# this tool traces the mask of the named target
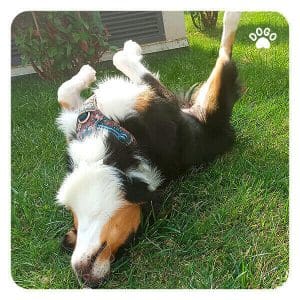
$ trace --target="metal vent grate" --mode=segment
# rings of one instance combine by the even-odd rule
[[[137,42],[142,43],[148,43],[161,41],[165,41],[165,36],[162,16],[162,12],[140,11],[124,11],[120,12],[114,11],[103,11],[101,13],[102,21],[104,25],[108,30],[110,35],[109,40],[110,43],[116,46],[122,46],[125,40],[131,39]]]

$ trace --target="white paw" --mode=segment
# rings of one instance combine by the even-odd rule
[[[116,68],[121,71],[123,71],[124,67],[126,66],[128,61],[128,57],[126,55],[123,50],[122,51],[118,51],[118,52],[114,54],[113,59],[113,63]]]
[[[142,51],[140,45],[135,42],[131,40],[129,40],[124,43],[123,51],[128,55],[136,56],[141,57]]]
[[[115,67],[126,75],[128,76],[128,73],[131,69],[135,69],[138,64],[139,66],[141,57],[140,57],[136,55],[129,54],[126,52],[122,50],[123,51],[118,51],[113,57],[113,63]]]
[[[140,83],[142,75],[149,71],[141,63],[142,58],[141,51],[141,47],[136,43],[130,40],[124,44],[124,49],[116,53],[113,57],[113,63],[116,68],[132,80],[133,82]]]
[[[91,85],[92,83],[96,81],[96,71],[89,65],[86,65],[82,66],[78,74],[77,74],[80,79],[84,81],[87,87]]]
[[[124,46],[123,50],[117,52],[113,57],[113,63],[119,70],[123,71],[124,67],[125,67],[132,64],[136,62],[140,62],[142,59],[141,51],[142,53],[141,47],[135,42],[131,40],[124,42]]]

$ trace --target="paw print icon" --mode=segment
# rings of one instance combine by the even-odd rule
[[[271,44],[271,42],[275,41],[277,39],[277,35],[275,32],[271,33],[271,29],[267,27],[263,29],[259,27],[258,27],[255,32],[256,33],[253,32],[249,34],[249,38],[254,42],[256,42],[256,44],[255,44],[257,49],[265,48],[266,49],[270,48]]]

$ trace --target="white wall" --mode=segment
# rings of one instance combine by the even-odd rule
[[[184,19],[184,14],[183,12],[173,11],[163,11],[162,14],[165,32],[166,38],[167,41],[172,40],[181,39],[185,39],[186,37],[186,33]]]

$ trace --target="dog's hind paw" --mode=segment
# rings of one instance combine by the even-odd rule
[[[141,47],[136,43],[131,40],[124,42],[124,46],[123,50],[118,51],[113,57],[113,64],[122,72],[127,75],[130,71],[131,69],[135,69],[135,67],[134,66],[142,60],[142,58],[141,51],[142,53]]]
[[[142,65],[141,61],[143,57],[141,53],[142,51],[141,47],[135,42],[131,40],[125,42],[123,50],[117,52],[113,57],[113,62],[114,66],[124,74],[129,77],[132,81],[137,83],[141,83],[141,79],[144,74],[150,72]]]

